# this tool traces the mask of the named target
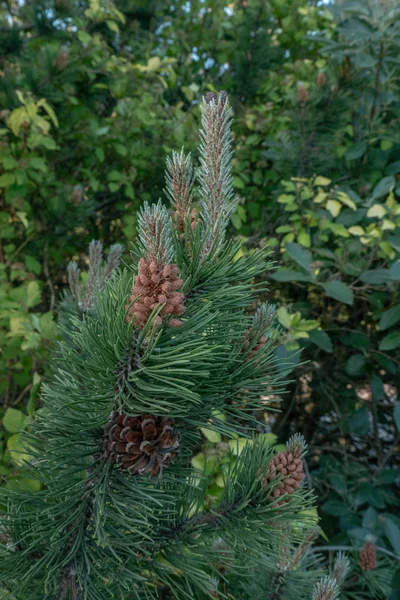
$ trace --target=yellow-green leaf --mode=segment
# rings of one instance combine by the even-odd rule
[[[317,176],[315,180],[314,181],[314,185],[317,186],[327,186],[331,184],[331,180],[325,177],[321,176]]]
[[[370,207],[367,213],[367,217],[371,218],[375,217],[379,218],[383,218],[383,217],[386,213],[387,212],[385,207],[381,204],[374,204],[374,205]]]
[[[341,203],[339,202],[340,201],[329,199],[326,205],[327,210],[331,213],[334,218],[336,218],[339,214],[342,207]]]
[[[349,228],[348,231],[351,235],[357,236],[361,236],[365,235],[365,233],[364,229],[360,226],[353,226]]]

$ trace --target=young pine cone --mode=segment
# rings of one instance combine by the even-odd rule
[[[374,544],[371,540],[367,540],[364,544],[359,553],[359,559],[358,563],[362,570],[365,571],[376,569],[377,565],[377,555],[376,548]]]
[[[135,284],[131,291],[130,300],[133,304],[125,306],[128,312],[127,321],[130,322],[134,318],[135,325],[142,328],[146,323],[153,310],[159,306],[164,305],[155,321],[157,325],[161,325],[166,317],[169,326],[177,327],[181,325],[181,321],[177,318],[185,312],[184,301],[184,295],[176,291],[182,286],[183,282],[178,275],[178,267],[173,264],[168,264],[164,265],[154,260],[149,260],[141,258],[139,262],[138,274],[135,278]]]
[[[256,353],[265,346],[268,340],[267,336],[263,335],[259,339],[253,346],[249,352],[247,353],[246,360],[251,360]],[[246,352],[248,348],[253,342],[254,332],[250,327],[243,336],[242,343],[242,348],[243,352]]]
[[[115,411],[112,415],[110,420],[103,428],[103,443],[104,455],[111,458],[123,468],[134,474],[149,473],[152,477],[162,472],[163,468],[171,463],[177,454],[179,447],[179,438],[173,419],[158,417],[148,414],[137,416],[128,416]]]
[[[184,240],[185,222],[185,217],[179,210],[175,210],[174,217],[177,228],[180,233],[180,239]],[[190,213],[189,218],[190,216],[190,223],[192,231],[196,231],[195,230],[198,224],[200,224],[200,220],[198,216],[198,212],[196,208],[193,208]]]
[[[262,486],[267,488],[278,477],[279,481],[272,492],[271,497],[277,499],[286,494],[292,494],[295,490],[299,488],[301,483],[304,478],[304,474],[302,457],[291,449],[289,448],[283,452],[280,452],[274,456],[270,464],[261,481]],[[278,506],[284,504],[286,500],[278,500],[276,503]]]

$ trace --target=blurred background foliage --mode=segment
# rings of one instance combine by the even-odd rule
[[[135,235],[137,209],[143,200],[156,201],[163,191],[165,156],[174,149],[196,150],[200,98],[209,90],[227,90],[235,110],[234,184],[240,201],[230,226],[243,241],[243,253],[268,243],[278,268],[269,278],[269,300],[276,303],[283,334],[278,352],[293,358],[292,382],[279,414],[266,420],[261,432],[276,447],[293,432],[302,431],[309,442],[308,478],[318,492],[322,530],[331,545],[357,545],[371,533],[387,551],[400,555],[399,480],[400,406],[398,399],[400,365],[400,8],[396,0],[337,0],[331,3],[308,0],[178,0],[0,0],[0,395],[0,477],[3,486],[37,486],[23,476],[17,438],[40,407],[39,388],[46,376],[49,354],[57,336],[57,305],[66,284],[66,262],[78,258],[87,265],[87,245],[94,238],[128,247]],[[220,472],[231,458],[224,439],[207,439],[194,460],[194,467],[215,469],[209,502],[218,497],[223,481]],[[392,580],[392,598],[399,598],[400,574]]]

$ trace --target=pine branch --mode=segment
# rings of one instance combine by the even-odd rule
[[[171,158],[167,158],[166,165],[166,194],[177,213],[183,219],[190,211],[193,198],[194,172],[190,154],[185,156],[182,148],[181,153],[173,152]]]
[[[173,246],[168,214],[166,209],[161,203],[160,199],[158,203],[150,206],[146,201],[141,208],[138,219],[138,234],[142,256],[151,261],[157,261],[165,265],[172,263],[174,254],[174,250]]]
[[[206,96],[202,106],[202,128],[200,132],[201,143],[200,148],[200,169],[199,174],[201,202],[201,217],[204,227],[205,240],[203,253],[206,257],[213,248],[218,252],[225,237],[225,230],[236,203],[234,197],[231,172],[232,144],[231,128],[233,111],[230,106],[226,92],[215,94],[210,92]]]

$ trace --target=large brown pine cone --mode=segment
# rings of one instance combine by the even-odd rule
[[[181,326],[181,321],[175,317],[182,315],[185,311],[184,302],[184,295],[176,291],[182,286],[183,282],[178,275],[178,267],[174,264],[170,264],[164,265],[158,262],[141,258],[139,262],[138,274],[135,278],[135,284],[131,291],[130,300],[134,304],[127,305],[126,308],[128,312],[127,321],[130,322],[134,316],[135,325],[142,328],[146,323],[153,310],[161,305],[164,305],[156,319],[156,324],[160,326],[165,318],[170,326]]]
[[[364,544],[360,551],[359,556],[359,561],[358,563],[362,570],[365,571],[376,569],[377,565],[377,554],[375,545],[372,541],[368,540]]]
[[[304,478],[303,462],[301,457],[288,450],[275,455],[261,481],[262,487],[268,487],[278,478],[280,478],[271,495],[273,498],[277,499],[286,494],[292,494],[295,490],[299,488],[301,483]],[[278,500],[277,505],[283,504],[286,500]]]
[[[103,427],[103,435],[104,441],[103,446],[105,456],[109,457],[133,474],[149,473],[152,477],[162,472],[163,468],[171,463],[179,450],[179,436],[175,429],[175,425],[173,419],[158,417],[148,414],[136,416],[127,416],[116,411],[111,414],[110,421]]]

